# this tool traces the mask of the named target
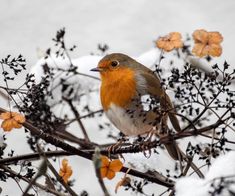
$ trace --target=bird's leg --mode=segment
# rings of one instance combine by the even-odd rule
[[[108,150],[108,156],[111,157],[111,153],[116,153],[114,152],[121,148],[122,144],[126,141],[125,137],[121,137],[123,138],[119,139],[119,141],[118,141],[114,144],[108,147],[107,152]]]
[[[152,140],[153,135],[157,134],[156,133],[156,129],[155,128],[151,128],[151,129],[148,133],[146,138],[148,138],[144,140],[141,146],[141,147],[143,151],[143,153],[146,158],[150,158],[151,154],[151,149],[149,148],[149,144]],[[148,154],[150,155],[147,155],[146,151],[148,151]]]
[[[150,132],[148,133],[146,138],[148,139],[145,141],[150,142],[151,142],[152,138],[156,131],[155,128],[152,128]]]
[[[108,151],[111,153],[114,153],[116,149],[117,151],[118,147],[119,149],[120,147],[123,142],[123,140],[119,140],[119,141],[112,145],[108,147]]]

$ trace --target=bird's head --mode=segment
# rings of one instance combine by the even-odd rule
[[[101,76],[102,79],[106,78],[107,75],[107,78],[112,75],[124,75],[125,73],[129,73],[135,70],[133,65],[134,65],[136,61],[128,56],[120,53],[115,53],[107,55],[100,60],[98,64],[98,67],[91,69],[91,71],[96,71],[100,72]]]

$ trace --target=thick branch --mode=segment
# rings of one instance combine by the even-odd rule
[[[91,160],[94,150],[80,150],[54,137],[48,134],[44,133],[40,130],[35,127],[28,122],[25,122],[23,125],[28,129],[31,131],[32,135],[34,135],[44,140],[49,143],[61,148],[66,151],[80,156],[87,159]],[[148,145],[149,149],[154,148],[162,144],[168,143],[174,140],[186,137],[198,135],[199,134],[210,130],[217,127],[224,122],[220,120],[215,123],[211,125],[197,130],[198,131],[192,130],[193,131],[182,132],[178,133],[171,137],[169,136],[162,137],[159,141],[150,142]],[[144,178],[152,182],[168,187],[173,187],[174,183],[170,182],[166,182],[167,180],[168,179],[163,176],[165,180],[159,179],[154,176],[149,175],[135,170],[132,170],[128,173],[137,177]],[[144,151],[143,150],[141,143],[140,145],[132,145],[127,147],[123,147],[119,149],[117,149],[111,154],[131,153],[140,152]],[[107,149],[103,149],[102,151],[101,149],[101,154],[106,154],[110,153]],[[128,168],[123,167],[122,172],[126,172]],[[5,111],[0,108],[0,112],[5,112]]]
[[[38,137],[51,144],[61,148],[64,150],[90,160],[92,159],[92,153],[86,152],[78,149],[48,134],[44,133],[40,130],[35,127],[29,123],[28,122],[24,122],[26,123],[23,123],[24,127],[30,130],[32,134]],[[136,170],[133,170],[129,171],[129,175],[130,174],[137,177],[143,178],[157,184],[171,188],[174,186],[174,182],[168,182],[167,180],[168,179],[163,176],[163,177],[165,180],[163,182],[162,180],[148,174],[143,173]],[[125,167],[123,167],[121,171],[124,172],[125,172],[129,169]],[[108,154],[107,150],[106,153],[107,154]]]
[[[38,160],[40,157],[40,153],[32,153],[28,154],[22,155],[6,158],[2,159],[0,159],[0,165],[3,164],[15,164],[17,162],[22,160],[27,161]],[[65,155],[67,156],[74,155],[66,151],[47,151],[49,152],[45,152],[45,155],[49,158],[55,156],[65,156]]]

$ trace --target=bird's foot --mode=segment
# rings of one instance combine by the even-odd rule
[[[124,142],[124,140],[119,140],[118,142],[108,147],[107,152],[108,150],[108,155],[110,158],[112,153],[113,154],[117,152],[122,146],[122,145]]]
[[[146,138],[141,145],[142,150],[144,155],[146,158],[150,158],[151,156],[151,147],[150,149],[149,145],[152,141],[152,138],[156,131],[154,130],[153,130],[149,132]]]
[[[151,149],[149,147],[149,141],[144,141],[141,146],[142,150],[143,153],[146,158],[150,158],[151,156]]]

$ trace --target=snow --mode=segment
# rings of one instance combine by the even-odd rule
[[[149,154],[148,151],[146,156],[145,157],[143,153],[128,154],[124,155],[124,157],[127,163],[133,167],[133,168],[143,172],[147,172],[149,170],[155,170],[164,174],[166,174],[166,169],[172,170],[173,172],[175,165],[171,158],[166,152],[159,148],[157,149],[157,153],[154,154],[152,149],[151,154],[151,155],[148,159]]]
[[[176,184],[176,196],[189,196],[187,195],[194,196],[207,196],[209,191],[211,190],[211,184],[214,179],[228,176],[232,176],[234,177],[228,179],[233,180],[235,180],[235,151],[232,151],[228,153],[217,158],[210,168],[209,169],[205,176],[205,179],[198,179],[194,177],[185,177],[178,180]],[[229,194],[226,190],[220,195],[229,195]],[[233,182],[232,188],[234,192],[235,190],[235,184]]]

